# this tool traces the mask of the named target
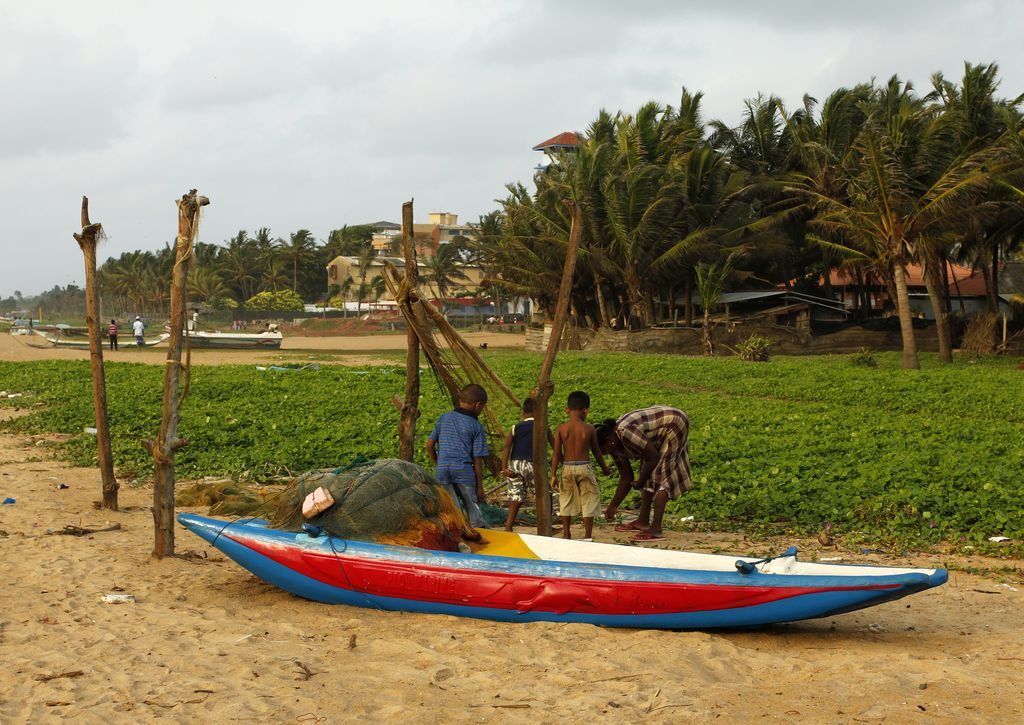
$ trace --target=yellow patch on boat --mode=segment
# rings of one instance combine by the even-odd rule
[[[521,538],[518,534],[499,530],[478,529],[487,543],[483,545],[469,543],[475,554],[528,559],[540,559]]]

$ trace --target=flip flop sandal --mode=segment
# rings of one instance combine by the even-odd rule
[[[630,542],[640,542],[642,543],[651,542],[666,541],[665,537],[661,535],[657,535],[644,532],[630,537]]]

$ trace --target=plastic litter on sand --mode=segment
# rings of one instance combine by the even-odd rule
[[[135,596],[131,594],[107,594],[102,597],[102,602],[110,604],[133,603],[137,602]]]

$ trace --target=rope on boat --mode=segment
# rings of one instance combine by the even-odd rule
[[[739,573],[744,575],[748,575],[756,572],[756,566],[763,564],[768,563],[776,559],[794,557],[797,555],[797,548],[791,545],[787,550],[780,554],[751,562],[743,560],[736,560],[735,566]]]

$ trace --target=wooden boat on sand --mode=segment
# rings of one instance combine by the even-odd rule
[[[341,539],[321,534],[285,532],[269,528],[263,519],[224,521],[193,514],[179,514],[178,521],[256,576],[293,594],[314,601],[389,610],[445,614],[511,622],[576,622],[615,627],[689,629],[749,627],[835,615],[894,600],[947,582],[947,570],[798,562],[795,548],[765,560],[567,540],[481,529],[488,544],[472,546],[472,553],[438,551]]]

